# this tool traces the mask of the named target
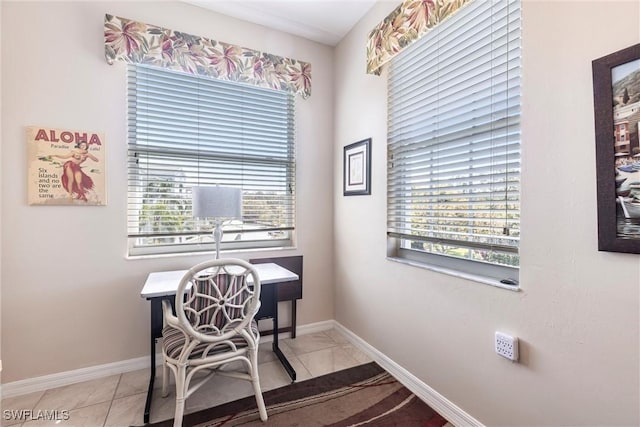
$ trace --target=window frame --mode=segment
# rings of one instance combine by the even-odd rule
[[[251,149],[247,155],[242,148],[242,154],[229,154],[222,151],[206,155],[198,149],[189,149],[179,143],[174,147],[144,146],[137,137],[137,129],[140,124],[137,112],[137,90],[131,91],[138,82],[134,82],[141,67],[154,70],[152,72],[182,75],[184,79],[208,79],[204,77],[140,64],[129,64],[127,87],[128,116],[127,151],[127,258],[137,258],[215,253],[216,248],[213,239],[213,220],[196,220],[191,217],[191,187],[197,185],[219,185],[200,177],[200,167],[211,169],[223,157],[230,167],[244,169],[246,164],[262,165],[265,171],[272,169],[271,173],[281,170],[279,175],[264,175],[268,177],[280,177],[281,184],[263,191],[276,191],[285,195],[275,196],[280,202],[287,222],[285,226],[256,226],[246,221],[246,217],[241,221],[228,221],[223,224],[223,239],[220,245],[220,251],[248,251],[295,248],[296,242],[296,173],[295,98],[293,94],[225,80],[213,79],[217,85],[241,92],[243,97],[248,93],[259,94],[266,91],[271,95],[282,98],[284,106],[282,111],[287,118],[284,127],[288,129],[287,135],[273,147],[282,151],[284,142],[286,156],[259,159],[251,158]],[[185,164],[190,163],[185,171],[176,166],[181,172],[165,177],[167,182],[174,182],[178,174],[182,173],[190,178],[178,184],[182,190],[171,189],[172,196],[183,190],[188,197],[183,198],[186,208],[182,214],[185,221],[181,230],[166,233],[155,231],[144,233],[141,229],[142,206],[149,197],[149,184],[154,181],[148,176],[157,178],[162,171],[171,170],[168,165],[148,175],[151,162],[167,163],[172,161],[178,154]],[[147,239],[173,237],[177,242],[146,245],[140,243]],[[243,177],[230,186],[242,187],[245,193],[252,191],[255,198],[260,190],[247,190]],[[193,172],[185,172],[197,163],[198,177],[194,179]],[[195,99],[191,106],[197,109],[203,108],[201,102]],[[141,160],[146,156],[148,165],[143,166]],[[140,176],[146,176],[148,180],[141,184]],[[179,242],[190,237],[192,242]],[[232,172],[230,181],[238,177]],[[248,103],[247,110],[255,106]],[[262,238],[254,238],[259,232]],[[235,241],[234,237],[243,236]],[[265,233],[271,237],[264,238]],[[229,184],[219,183],[224,186]]]
[[[519,275],[520,265],[513,266],[493,264],[470,258],[459,258],[410,248],[410,242],[417,240],[406,239],[399,233],[387,230],[387,259],[446,274],[515,291],[519,290]],[[387,213],[389,222],[390,201],[391,197],[389,186],[393,160],[390,146],[388,143],[387,184]],[[391,90],[390,69],[393,65],[393,58],[390,64],[386,66],[385,73],[388,80],[389,90]],[[388,105],[389,123],[389,129],[391,129],[391,98]],[[518,171],[518,192],[521,187],[521,167]],[[405,54],[411,55],[413,50],[409,47],[398,56]],[[521,2],[517,0],[519,12],[521,14]],[[518,206],[518,223],[520,215],[520,206]],[[517,252],[519,257],[519,240],[518,238]],[[522,115],[521,110],[518,114],[518,121]],[[521,145],[522,141],[521,136],[517,142]],[[410,83],[406,82],[404,88]],[[519,32],[521,38],[521,26]],[[517,202],[520,203],[520,195]],[[519,71],[521,76],[521,67]]]

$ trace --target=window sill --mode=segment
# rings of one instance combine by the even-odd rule
[[[444,267],[432,265],[426,263],[405,259],[406,258],[392,257],[388,256],[386,259],[390,261],[408,265],[415,267],[424,269],[460,278],[507,290],[514,292],[520,292],[520,286],[512,286],[501,283],[498,279],[467,273]]]
[[[127,254],[124,259],[128,260],[155,259],[164,258],[183,257],[206,256],[215,257],[215,251],[197,251],[195,252],[158,253],[152,254],[131,255]],[[282,251],[292,251],[297,250],[297,246],[284,246],[280,247],[269,247],[245,249],[221,250],[220,253],[221,258],[228,257],[233,257],[245,253],[249,253],[273,251],[277,252]]]

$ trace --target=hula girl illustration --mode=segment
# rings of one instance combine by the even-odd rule
[[[88,158],[96,162],[100,161],[95,156],[88,152],[88,143],[81,140],[69,154],[61,155],[55,154],[51,156],[63,159],[69,159],[63,165],[63,173],[61,177],[61,181],[62,185],[69,195],[71,199],[78,199],[87,202],[86,191],[93,189],[94,183],[92,179],[82,171],[81,165]]]

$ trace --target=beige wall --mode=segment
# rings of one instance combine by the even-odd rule
[[[176,257],[141,260],[126,260],[126,83],[124,63],[108,66],[104,58],[103,35],[104,13],[110,13],[312,63],[313,94],[309,100],[297,99],[297,206],[298,250],[244,253],[242,257],[305,255],[304,298],[299,305],[299,325],[333,319],[333,295],[327,279],[332,273],[332,187],[332,137],[333,69],[331,48],[290,35],[212,13],[181,2],[2,2],[2,253],[2,313],[3,383],[148,355],[149,306],[138,294],[149,271],[185,268],[208,257]],[[108,205],[104,207],[29,207],[26,202],[26,153],[24,127],[32,125],[93,130],[106,132]]]
[[[378,4],[338,46],[335,57],[336,80],[334,174],[336,301],[336,319],[480,421],[488,425],[639,425],[639,319],[640,255],[597,252],[596,185],[591,60],[639,42],[640,2],[559,2],[525,1],[523,7],[523,98],[521,292],[516,293],[385,260],[386,78],[365,75],[365,34],[393,8],[394,4]],[[371,196],[342,197],[342,146],[367,137],[373,137],[373,180]],[[493,336],[496,329],[521,337],[522,363],[515,365],[493,353]]]

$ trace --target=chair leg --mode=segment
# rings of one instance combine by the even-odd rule
[[[186,366],[178,366],[176,372],[175,378],[176,386],[176,402],[174,420],[174,427],[182,427],[182,420],[184,413],[185,404],[186,386]]]
[[[174,422],[173,427],[182,427],[182,420],[184,413],[184,409],[185,403],[184,399],[176,399],[176,408],[174,418]]]
[[[259,382],[256,378],[253,382],[254,391],[257,405],[259,410],[260,418],[263,421],[267,421],[268,417],[267,413],[262,394],[260,389]]]
[[[263,422],[267,421],[268,417],[261,390],[259,379],[257,353],[258,353],[257,349],[250,351],[250,373],[256,401],[259,410],[260,418]]]
[[[167,361],[163,361],[163,366],[162,393],[162,397],[165,398],[168,396],[168,392],[169,376],[170,375],[168,366],[166,362]]]

